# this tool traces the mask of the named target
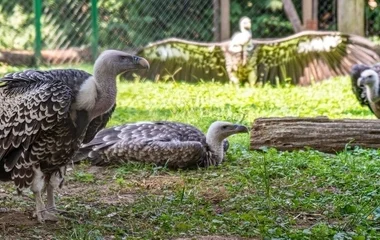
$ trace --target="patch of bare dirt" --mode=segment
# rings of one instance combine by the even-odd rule
[[[294,219],[296,223],[295,227],[301,229],[309,228],[317,223],[322,221],[326,219],[324,215],[323,214],[315,213],[311,213],[301,212],[292,219]]]
[[[216,186],[212,187],[200,188],[199,194],[207,200],[215,204],[216,204],[229,197],[229,193],[228,192],[224,186]]]
[[[172,190],[176,189],[183,188],[185,184],[183,180],[180,177],[176,176],[162,175],[158,175],[160,176],[149,176],[149,177],[138,180],[132,180],[133,185],[134,185],[141,188],[150,190],[154,193],[158,192],[162,193],[162,190]]]
[[[181,189],[185,186],[184,179],[179,176],[164,175],[154,176],[139,176],[126,179],[125,183],[119,184],[115,179],[116,173],[115,169],[99,167],[81,166],[80,167],[74,166],[74,170],[69,168],[67,180],[61,189],[57,190],[58,195],[57,208],[68,211],[61,216],[79,221],[87,218],[86,213],[73,212],[71,206],[73,199],[82,199],[91,207],[97,206],[104,207],[108,205],[133,204],[134,201],[146,193],[161,194],[165,191],[171,191]],[[36,219],[31,216],[35,206],[30,191],[25,191],[24,196],[17,196],[13,183],[0,183],[0,239],[38,239],[42,236],[46,239],[53,239],[55,232],[62,230],[63,225],[48,222],[44,224],[39,224]],[[199,194],[206,199],[212,202],[217,203],[228,197],[228,191],[223,187],[210,186],[203,190],[199,189]],[[81,182],[72,177],[77,170],[93,174],[95,182]],[[246,238],[218,236],[201,236],[193,238],[178,238],[183,240],[188,239],[215,240],[238,240]],[[6,204],[2,208],[2,201]],[[222,211],[222,209],[217,209],[214,211]]]
[[[16,210],[9,210],[11,211],[4,212],[0,212],[0,228],[8,228],[8,229],[15,226],[32,226],[38,224],[38,222],[34,220],[30,214],[29,213],[14,211]]]
[[[42,239],[53,239],[54,236],[51,233],[52,230],[57,229],[57,227],[55,223],[46,222],[44,225],[39,224],[36,219],[32,218],[32,212],[23,212],[14,210],[10,210],[6,212],[0,212],[0,239],[8,240],[19,239],[41,239],[41,235],[45,237]]]

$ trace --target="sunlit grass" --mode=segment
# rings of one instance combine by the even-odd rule
[[[332,155],[309,150],[290,152],[279,152],[271,148],[263,152],[249,151],[249,135],[231,136],[227,161],[220,166],[207,169],[173,171],[166,168],[136,163],[128,163],[113,169],[107,169],[109,175],[100,177],[92,173],[86,173],[86,166],[82,166],[69,177],[69,184],[86,184],[97,188],[89,194],[80,193],[75,197],[66,197],[59,199],[59,206],[64,206],[79,217],[64,220],[58,228],[46,230],[57,239],[168,239],[187,236],[215,235],[245,237],[261,239],[380,239],[380,152],[375,150],[351,149]],[[255,118],[294,116],[304,117],[325,116],[332,118],[375,118],[367,108],[360,106],[351,90],[350,78],[342,77],[329,80],[307,87],[240,87],[215,83],[188,84],[179,82],[155,83],[147,81],[134,82],[118,81],[117,109],[108,125],[115,125],[136,121],[169,120],[190,123],[205,131],[211,122],[218,120],[238,122],[251,126]],[[110,191],[107,196],[114,194],[117,201],[111,205],[99,201],[106,197],[99,189],[105,186]],[[137,198],[131,203],[122,202],[121,194],[132,194]],[[91,72],[91,66],[79,67]],[[13,206],[7,202],[6,206]]]

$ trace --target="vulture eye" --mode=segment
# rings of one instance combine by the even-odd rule
[[[129,59],[128,58],[128,56],[120,56],[120,59],[123,60]]]
[[[225,125],[221,127],[223,128],[222,129],[224,130],[228,128],[229,127]]]
[[[139,60],[139,58],[135,56],[133,58],[133,63],[137,64]]]

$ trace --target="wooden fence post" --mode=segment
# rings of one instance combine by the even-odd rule
[[[338,9],[337,7],[338,15],[338,30],[345,33],[356,34],[364,37],[365,23],[364,13],[365,11],[365,0],[338,0]]]
[[[302,9],[303,25],[303,29],[306,30],[318,30],[318,0],[303,0],[302,3]]]
[[[220,0],[221,14],[220,20],[221,26],[221,38],[222,42],[224,40],[230,39],[230,0]]]
[[[220,42],[221,40],[221,24],[220,19],[221,15],[220,0],[213,0],[213,23],[214,41],[216,42]]]

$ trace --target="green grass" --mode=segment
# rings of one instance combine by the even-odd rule
[[[220,166],[207,169],[173,171],[162,167],[132,163],[109,169],[101,176],[86,172],[86,166],[80,166],[68,179],[68,186],[79,184],[95,187],[83,194],[58,198],[58,206],[63,206],[74,216],[62,221],[60,226],[47,231],[57,239],[101,239],[113,236],[117,239],[167,239],[180,237],[213,235],[234,236],[263,239],[380,239],[380,151],[354,148],[332,155],[310,150],[290,152],[279,152],[274,149],[268,149],[263,152],[249,151],[249,135],[238,135],[230,138],[231,147],[228,153],[228,161]],[[173,120],[193,124],[206,131],[209,124],[216,119],[242,123],[250,126],[255,118],[262,117],[303,116],[327,116],[331,118],[375,118],[369,110],[360,106],[351,91],[349,78],[337,78],[308,87],[289,87],[273,88],[268,86],[252,88],[210,83],[188,84],[182,83],[120,82],[118,86],[117,109],[108,125],[115,125],[133,121],[160,120]],[[105,203],[99,200],[110,196],[99,191],[103,187],[118,197],[116,203]],[[119,199],[126,195],[133,195],[135,200],[128,202]]]

